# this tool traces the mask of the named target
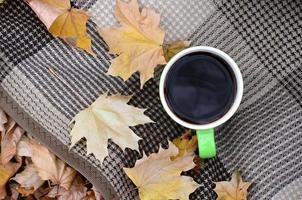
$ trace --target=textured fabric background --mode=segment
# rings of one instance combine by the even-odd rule
[[[106,45],[96,32],[96,26],[107,26],[117,24],[112,14],[115,0],[92,0],[75,2],[76,6],[86,9],[91,14],[92,18],[88,25],[89,33],[93,39],[93,48],[98,56],[94,57],[70,47],[60,40],[52,37],[27,5],[21,0],[8,0],[0,9],[0,105],[13,115],[26,115],[25,125],[32,121],[33,127],[40,126],[39,132],[29,128],[36,137],[49,146],[52,150],[95,183],[108,199],[116,195],[121,199],[136,199],[137,191],[128,192],[135,187],[124,174],[122,167],[131,167],[144,151],[147,155],[157,151],[160,145],[166,147],[168,139],[172,139],[182,132],[183,128],[174,123],[165,113],[160,104],[155,80],[150,80],[142,90],[139,89],[139,77],[136,73],[129,81],[124,82],[119,78],[112,77],[105,74],[110,64]],[[167,29],[167,42],[190,38],[193,46],[206,45],[218,48],[226,52],[234,59],[241,69],[245,85],[243,101],[236,115],[229,121],[217,129],[216,137],[219,157],[206,161],[205,168],[198,173],[188,172],[201,186],[191,195],[191,199],[215,199],[212,181],[227,180],[232,171],[239,169],[246,180],[253,182],[250,192],[250,199],[301,199],[302,155],[301,91],[302,81],[301,67],[302,53],[302,5],[300,1],[272,0],[239,1],[227,0],[141,0],[139,4],[154,8],[162,14],[162,26]],[[139,142],[140,152],[128,149],[124,152],[110,140],[108,146],[110,154],[102,164],[92,155],[87,155],[84,139],[68,152],[70,141],[68,124],[76,113],[90,104],[101,94],[107,91],[111,93],[134,94],[130,104],[147,109],[146,115],[158,123],[138,126],[132,129],[143,139]],[[50,68],[56,71],[57,77],[50,73]],[[54,143],[63,148],[56,148]]]

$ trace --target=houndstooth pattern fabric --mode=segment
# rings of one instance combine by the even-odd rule
[[[301,177],[299,178],[287,185],[272,198],[272,200],[287,200],[289,196],[292,199],[301,199],[302,193],[302,189],[301,191],[302,186],[302,182]]]
[[[146,7],[152,8],[161,14],[161,24],[166,28],[167,32],[165,40],[168,42],[187,39],[189,35],[193,33],[198,26],[214,11],[214,6],[212,1],[204,0],[192,0],[188,1],[178,0],[140,0],[139,2]],[[114,16],[114,11],[115,1],[111,0],[105,0],[101,1],[97,1],[89,10],[90,13],[94,22],[100,27],[113,26],[118,24]]]
[[[12,114],[26,113],[35,124],[46,130],[44,134],[33,131],[32,134],[43,141],[55,152],[83,174],[109,199],[116,197],[129,200],[138,198],[135,187],[122,170],[123,167],[133,167],[136,160],[142,157],[142,153],[150,154],[158,151],[159,146],[167,147],[168,141],[180,135],[184,129],[172,121],[161,107],[156,80],[150,80],[141,91],[139,85],[139,74],[134,74],[126,83],[119,78],[106,75],[111,58],[106,45],[97,33],[97,27],[118,25],[113,15],[115,0],[102,0],[72,1],[74,6],[87,10],[93,18],[88,24],[88,31],[93,40],[93,49],[97,56],[92,56],[69,46],[59,39],[53,38],[31,10],[22,0],[7,0],[0,8],[0,97],[13,100],[21,111]],[[193,171],[185,172],[184,175],[192,176],[201,186],[190,195],[190,199],[211,200],[216,198],[213,188],[215,182],[229,179],[232,171],[239,169],[245,180],[253,182],[250,192],[249,199],[300,199],[302,168],[301,103],[301,72],[302,4],[298,1],[288,1],[278,0],[268,1],[258,0],[252,1],[212,0],[139,0],[141,6],[154,8],[162,15],[161,24],[167,29],[166,42],[182,39],[190,39],[193,46],[206,45],[218,48],[226,52],[236,61],[242,72],[245,86],[242,104],[233,118],[215,131],[219,157],[205,161],[204,168],[197,172]],[[75,147],[68,151],[70,143],[70,130],[69,123],[76,113],[89,105],[101,94],[105,93],[133,95],[129,104],[142,108],[147,108],[146,114],[156,123],[132,127],[135,133],[143,139],[139,141],[139,152],[129,149],[123,151],[110,139],[108,147],[110,156],[104,160],[103,165],[92,155],[87,155],[85,140],[81,140]],[[53,147],[52,142],[61,145],[65,150],[59,151]],[[8,108],[4,101],[0,101],[7,111],[14,110]],[[72,154],[78,157],[67,156]],[[46,140],[43,134],[48,136]]]

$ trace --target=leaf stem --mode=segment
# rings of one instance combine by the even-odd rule
[[[72,88],[74,87],[71,87],[69,83],[61,77],[53,67],[49,66],[48,68],[48,72],[58,79],[60,81],[71,90],[76,97],[77,97],[83,102],[87,105],[89,105],[89,101],[88,103],[77,91]]]

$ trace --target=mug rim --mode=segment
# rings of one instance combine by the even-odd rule
[[[232,58],[227,54],[219,49],[207,46],[194,46],[196,47],[191,47],[182,51],[177,54],[168,62],[163,71],[161,75],[159,88],[160,98],[162,104],[165,110],[171,118],[179,124],[187,128],[198,130],[202,130],[207,129],[214,128],[224,123],[232,117],[238,108],[241,102],[243,94],[243,80],[242,75],[238,66]],[[205,52],[212,53],[220,57],[227,62],[233,71],[236,79],[237,89],[235,99],[232,106],[230,108],[223,116],[216,120],[212,122],[205,124],[194,124],[184,121],[174,114],[168,105],[164,93],[164,88],[166,77],[173,64],[181,58],[191,53],[195,53],[196,52]]]

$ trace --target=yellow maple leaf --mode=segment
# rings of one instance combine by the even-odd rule
[[[170,158],[173,160],[183,156],[187,154],[191,154],[193,155],[196,150],[198,146],[198,143],[196,135],[191,135],[191,130],[187,130],[186,132],[179,137],[174,139],[173,139],[172,143],[179,149],[179,153],[174,157]]]
[[[41,21],[45,24],[48,29],[55,37],[59,37],[61,38],[73,46],[83,49],[89,53],[94,54],[91,48],[91,38],[88,36],[87,31],[86,24],[90,17],[87,12],[82,10],[71,7],[70,0],[27,0],[29,5],[37,14]]]
[[[164,149],[160,148],[159,152],[156,154],[152,154],[148,157],[144,156],[142,159],[138,160],[133,168],[124,168],[125,172],[128,176],[138,188],[139,194],[141,200],[165,200],[170,199],[189,200],[189,194],[195,191],[199,186],[191,177],[185,176],[181,176],[182,171],[186,171],[192,169],[195,165],[193,161],[193,156],[188,154],[173,161],[169,158],[178,154],[178,149],[173,143],[169,142],[169,149]]]
[[[218,195],[217,200],[246,200],[247,198],[248,193],[247,191],[251,184],[250,182],[243,182],[242,178],[239,172],[237,171],[232,174],[232,178],[231,181],[229,181],[215,182],[216,186],[214,190],[217,194]]]
[[[178,41],[171,44],[167,45],[164,46],[164,51],[165,59],[168,61],[178,53],[183,50],[187,48],[190,44],[190,42],[188,41]]]
[[[145,109],[140,109],[127,104],[131,97],[115,95],[116,96],[107,96],[106,94],[100,96],[92,105],[78,113],[71,122],[76,122],[71,132],[72,140],[71,146],[73,146],[82,138],[86,138],[87,142],[87,154],[93,153],[101,162],[108,154],[107,146],[108,144],[108,139],[112,139],[117,144],[124,150],[127,147],[138,150],[138,141],[140,138],[128,127],[151,122],[150,118],[144,115]]]
[[[109,74],[115,76],[119,76],[125,80],[129,79],[130,76],[137,71],[140,73],[141,87],[151,78],[153,77],[154,69],[158,65],[167,63],[163,55],[163,50],[162,45],[164,40],[165,32],[164,30],[160,28],[160,15],[153,10],[148,8],[143,8],[141,12],[140,12],[137,0],[132,0],[126,3],[121,0],[118,0],[115,9],[115,15],[121,25],[120,27],[112,28],[102,28],[98,31],[110,48],[110,52],[119,55],[117,58],[113,59],[110,67],[108,71]]]

